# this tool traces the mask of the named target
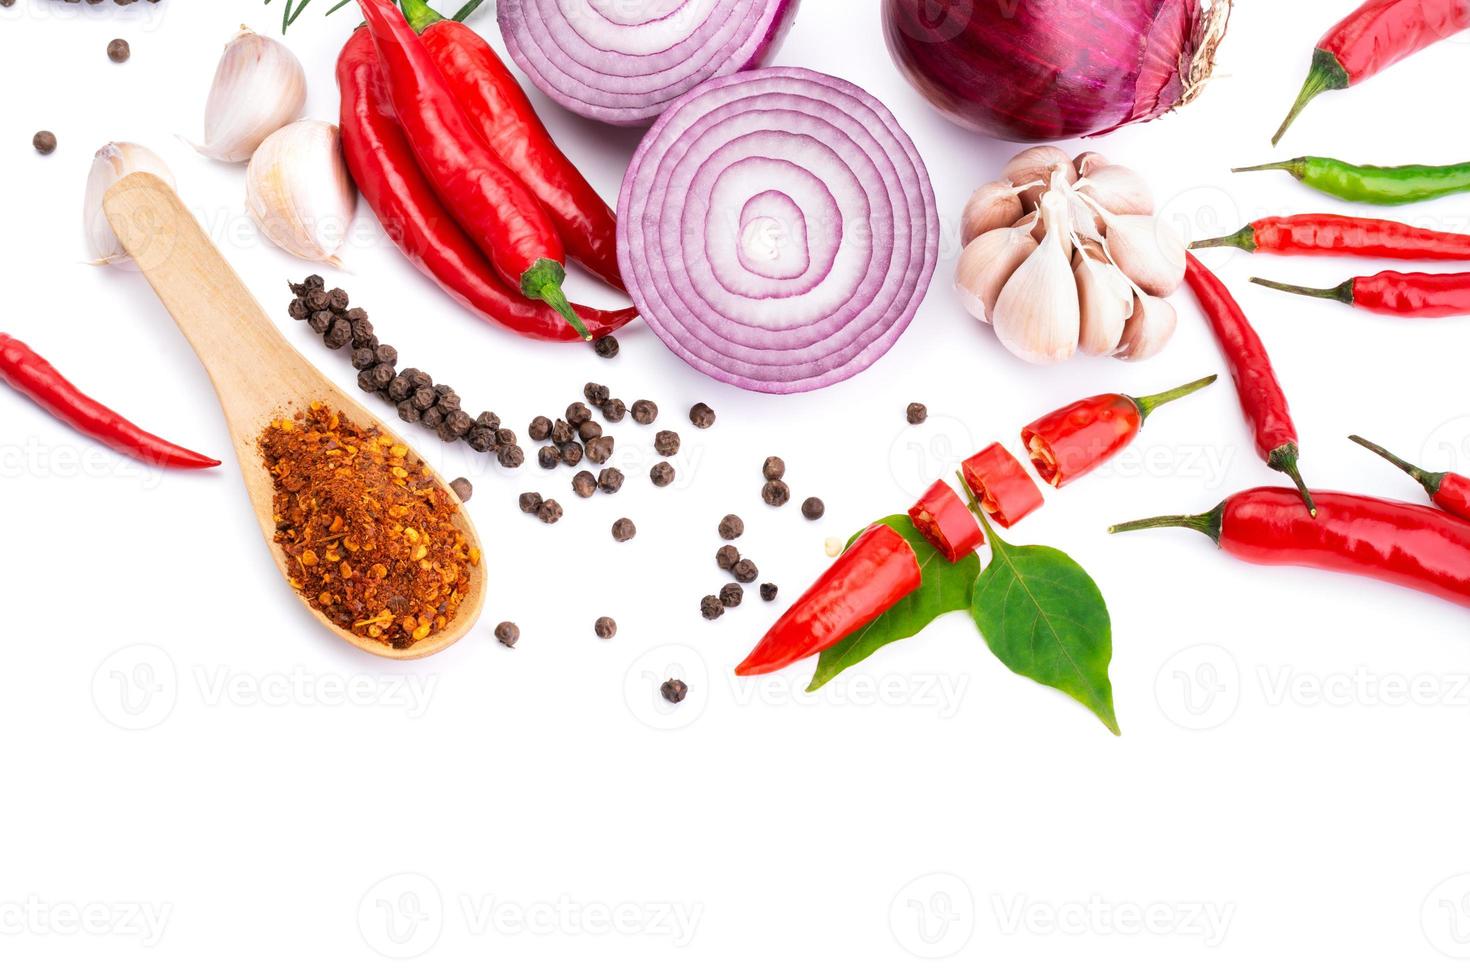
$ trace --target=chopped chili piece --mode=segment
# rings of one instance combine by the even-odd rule
[[[962,464],[962,474],[965,482],[988,517],[1007,530],[1044,504],[1044,499],[1039,489],[1019,461],[1000,444],[996,442]]]
[[[986,542],[983,530],[962,499],[945,481],[935,482],[920,500],[907,512],[915,527],[949,562],[954,563],[972,553]]]

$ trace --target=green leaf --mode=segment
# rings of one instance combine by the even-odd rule
[[[972,589],[980,569],[980,558],[973,553],[952,565],[917,530],[907,515],[895,515],[878,522],[890,526],[906,539],[914,549],[921,569],[922,581],[918,589],[860,631],[821,654],[814,677],[807,691],[815,691],[849,668],[863,661],[885,645],[916,635],[939,616],[968,608]],[[854,534],[848,543],[849,548],[859,534]]]
[[[1108,671],[1112,650],[1111,623],[1105,600],[1094,581],[1072,558],[1055,549],[1035,546],[1015,547],[999,539],[986,521],[994,558],[976,582],[971,604],[971,613],[992,652],[1012,671],[1066,693],[1094,712],[1113,734],[1119,734]]]

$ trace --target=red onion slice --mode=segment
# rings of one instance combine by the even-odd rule
[[[626,174],[619,202],[619,261],[631,294],[646,322],[673,352],[710,377],[751,390],[786,393],[817,389],[851,377],[870,366],[890,348],[911,322],[935,269],[940,235],[935,201],[927,170],[909,138],[883,104],[850,82],[800,68],[769,68],[711,80],[675,102],[644,138]]]
[[[651,124],[671,102],[706,80],[759,66],[773,54],[793,20],[799,0],[499,0],[498,19],[510,54],[538,88],[568,109],[586,117],[618,125],[635,126]]]

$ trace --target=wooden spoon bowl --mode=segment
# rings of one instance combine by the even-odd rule
[[[263,534],[283,578],[293,575],[282,549],[275,543],[274,484],[258,450],[257,439],[273,419],[292,416],[317,400],[331,406],[363,429],[372,427],[402,443],[385,424],[321,374],[286,341],[171,188],[153,174],[138,172],[123,178],[108,191],[103,206],[111,226],[205,366],[224,411],[245,484]],[[485,601],[484,563],[470,569],[471,588],[448,627],[403,650],[339,629],[292,586],[292,591],[314,617],[334,634],[369,654],[397,660],[417,659],[437,653],[463,638],[477,622]],[[480,548],[478,535],[462,507],[454,521],[473,547]],[[454,492],[427,464],[424,470],[455,500]]]

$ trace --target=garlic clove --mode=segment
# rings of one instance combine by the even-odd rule
[[[93,264],[131,265],[131,261],[112,229],[103,210],[104,197],[109,188],[128,174],[141,171],[157,175],[171,187],[176,187],[174,176],[164,161],[144,146],[125,142],[109,142],[97,151],[88,176],[83,207],[84,229]]]
[[[1038,243],[1027,230],[1007,227],[990,231],[980,236],[966,246],[956,267],[955,286],[967,311],[977,320],[989,322],[1000,292],[1023,262],[1037,249]]]
[[[1155,209],[1155,201],[1149,186],[1137,172],[1123,166],[1111,165],[1094,170],[1079,182],[1078,187],[1104,208],[1116,214],[1139,215],[1152,215]]]
[[[1144,291],[1156,297],[1165,297],[1176,291],[1183,282],[1185,274],[1186,244],[1171,226],[1150,216],[1104,213],[1107,230],[1105,241],[1108,254],[1119,269]]]
[[[284,127],[267,138],[252,157],[247,172],[247,210],[269,240],[291,254],[304,259],[338,265],[336,254],[343,246],[357,207],[357,193],[342,156],[338,126],[321,121],[303,120]]]
[[[1178,321],[1177,313],[1172,305],[1166,300],[1145,294],[1137,294],[1133,313],[1126,322],[1120,343],[1113,356],[1124,361],[1141,361],[1152,357],[1163,350],[1175,333]]]
[[[1102,356],[1111,354],[1119,347],[1127,321],[1133,315],[1135,304],[1134,293],[1126,278],[1105,258],[1097,245],[1089,243],[1077,251],[1072,263],[1080,304],[1079,350],[1089,355]]]
[[[962,244],[967,246],[977,238],[995,229],[1008,227],[1023,217],[1024,213],[1016,186],[1006,179],[983,184],[972,195],[965,207],[962,218]]]
[[[1090,176],[1093,172],[1111,165],[1107,158],[1101,154],[1093,151],[1086,151],[1075,158],[1074,165],[1079,176],[1083,178]]]
[[[1001,342],[1015,356],[1032,363],[1053,363],[1071,358],[1077,350],[1080,332],[1080,300],[1071,266],[1069,235],[1064,236],[1068,229],[1068,202],[1059,194],[1052,190],[1042,198],[1040,207],[1049,227],[1046,238],[1009,279],[996,301],[992,323]]]
[[[1007,163],[1001,174],[1001,179],[1010,181],[1017,186],[1039,182],[1037,187],[1019,192],[1023,208],[1028,211],[1037,207],[1043,192],[1047,189],[1054,174],[1059,175],[1069,185],[1077,180],[1078,174],[1073,162],[1065,153],[1055,146],[1034,146],[1020,152]]]
[[[306,100],[306,79],[302,65],[291,50],[279,41],[259,35],[244,27],[227,45],[216,70],[205,110],[204,144],[193,144],[205,156],[224,162],[246,162],[269,135],[302,116]]]

